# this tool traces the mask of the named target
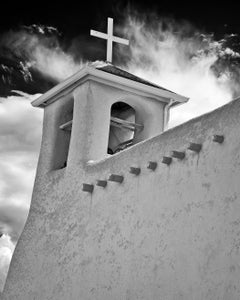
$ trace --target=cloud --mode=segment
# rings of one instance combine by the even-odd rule
[[[169,19],[160,19],[156,16],[152,16],[154,21],[147,22],[144,16],[129,16],[124,26],[121,30],[123,35],[128,37],[130,41],[130,47],[128,52],[120,46],[118,47],[119,55],[125,59],[129,71],[139,76],[190,98],[189,103],[173,109],[171,115],[170,126],[174,126],[218,107],[231,100],[240,89],[238,82],[234,82],[229,72],[229,68],[222,64],[220,60],[224,57],[239,58],[239,53],[226,47],[223,40],[219,41],[214,40],[214,36],[200,32],[190,24],[186,22],[179,23]],[[218,73],[214,66],[218,63]]]
[[[13,243],[16,243],[22,231],[28,212],[28,206],[21,205],[21,203],[19,204],[11,203],[7,204],[3,203],[0,203],[0,232],[1,232],[8,235]]]
[[[22,96],[13,96],[6,98],[0,98],[0,190],[0,232],[4,234],[0,239],[0,291],[4,283],[14,247],[22,231],[28,213],[33,185],[41,138],[42,116],[43,111],[32,107],[29,102],[40,95],[26,95]]]
[[[39,137],[41,133],[41,129],[42,111],[32,108],[30,102],[30,98],[21,97],[17,96],[11,96],[7,98],[0,98],[0,154],[5,155],[12,152],[16,153],[19,152],[28,152],[32,153],[39,149]],[[36,95],[35,98],[39,96],[41,95]]]
[[[33,67],[46,76],[50,77],[57,80],[58,82],[63,80],[80,70],[83,65],[83,62],[77,63],[75,62],[72,56],[66,53],[59,47],[53,49],[40,45],[33,50],[32,56],[32,61]]]
[[[61,39],[61,35],[56,28],[42,25],[33,25],[29,26],[23,26],[16,30],[11,30],[1,36],[0,41],[0,51],[1,55],[18,63],[18,68],[22,67],[21,74],[29,84],[33,79],[31,72],[36,71],[44,77],[46,81],[49,79],[56,83],[68,77],[79,70],[83,64],[82,59],[80,59],[79,55],[72,53],[67,48],[63,43],[64,43]]]
[[[0,294],[3,289],[5,282],[5,278],[6,278],[9,267],[10,262],[12,257],[12,254],[14,250],[14,245],[8,235],[3,235],[0,239]]]
[[[40,146],[42,117],[42,110],[36,109],[31,106],[30,100],[35,98],[39,95],[25,97],[13,96],[6,98],[0,98],[0,170],[0,207],[1,209],[3,204],[8,205],[13,205],[29,206],[32,185]],[[2,209],[0,215],[1,218]]]

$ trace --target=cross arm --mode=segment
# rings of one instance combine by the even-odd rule
[[[121,38],[113,36],[113,41],[119,43],[127,45],[129,45],[129,40],[128,40]]]
[[[108,39],[108,35],[104,33],[99,32],[94,30],[90,30],[90,35],[101,38]]]

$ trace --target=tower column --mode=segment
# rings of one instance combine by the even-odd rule
[[[85,163],[90,160],[99,160],[104,159],[107,155],[108,136],[109,132],[110,118],[110,111],[108,102],[101,101],[98,95],[94,91],[93,83],[89,80],[74,90],[73,94],[74,100],[74,109],[72,129],[72,133],[68,163],[68,166]]]

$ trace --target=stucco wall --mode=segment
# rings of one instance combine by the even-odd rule
[[[100,162],[90,165],[70,164],[67,168],[39,176],[36,181],[30,213],[25,228],[16,248],[11,265],[3,296],[3,300],[32,300],[63,299],[80,300],[160,299],[209,300],[240,300],[240,129],[240,101],[237,100],[211,113],[186,123]],[[122,184],[109,182],[106,188],[95,186],[92,194],[82,191],[82,183],[94,183],[99,179],[107,179],[111,173],[125,176]],[[167,155],[173,150],[186,151],[186,157],[180,161],[174,158],[170,167],[161,163],[162,155]],[[199,154],[186,150],[189,142],[202,143],[202,149]],[[213,134],[223,134],[225,138],[222,145],[212,141]],[[142,168],[139,177],[128,172],[131,166]],[[154,172],[147,168],[148,161],[155,161],[159,164]]]

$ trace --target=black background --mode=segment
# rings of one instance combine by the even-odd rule
[[[216,2],[208,1],[175,1],[167,0],[127,1],[123,0],[85,1],[62,1],[57,2],[49,0],[50,1],[15,2],[9,1],[1,4],[0,31],[6,31],[7,29],[16,27],[20,25],[43,24],[57,27],[63,34],[71,37],[80,34],[84,34],[88,33],[90,28],[97,28],[98,25],[105,22],[108,16],[117,19],[119,23],[126,13],[127,8],[147,14],[153,12],[161,16],[171,17],[177,20],[187,20],[200,29],[217,34],[228,33],[240,33],[240,5],[235,1]]]
[[[53,48],[56,42],[64,52],[72,56],[77,63],[81,60],[86,61],[105,60],[106,46],[105,41],[90,36],[90,29],[106,32],[107,28],[107,17],[114,17],[114,24],[121,25],[129,14],[132,16],[136,14],[150,23],[153,19],[170,18],[180,25],[183,20],[189,22],[193,28],[202,33],[214,34],[214,40],[224,39],[226,35],[233,33],[237,35],[228,39],[226,46],[240,53],[240,10],[236,2],[190,1],[153,0],[143,1],[110,0],[98,1],[64,1],[58,2],[50,1],[30,1],[16,2],[9,1],[1,3],[0,26],[0,96],[7,96],[12,94],[12,90],[20,90],[32,94],[45,92],[57,83],[56,79],[48,78],[33,67],[23,68],[30,58],[24,54],[25,44],[19,45],[19,34],[15,39],[12,33],[26,26],[30,27],[26,31],[32,30],[32,24],[56,27],[61,34],[56,37],[50,33],[50,39],[42,41]],[[215,64],[215,69],[221,73],[224,66],[236,77],[240,77],[240,58],[233,59],[228,57],[220,60],[220,64]],[[41,39],[47,36],[45,31],[43,36],[37,32],[37,36]],[[116,53],[113,62],[118,63]],[[28,79],[27,74],[31,74],[32,80]],[[121,66],[124,62],[121,57]]]

